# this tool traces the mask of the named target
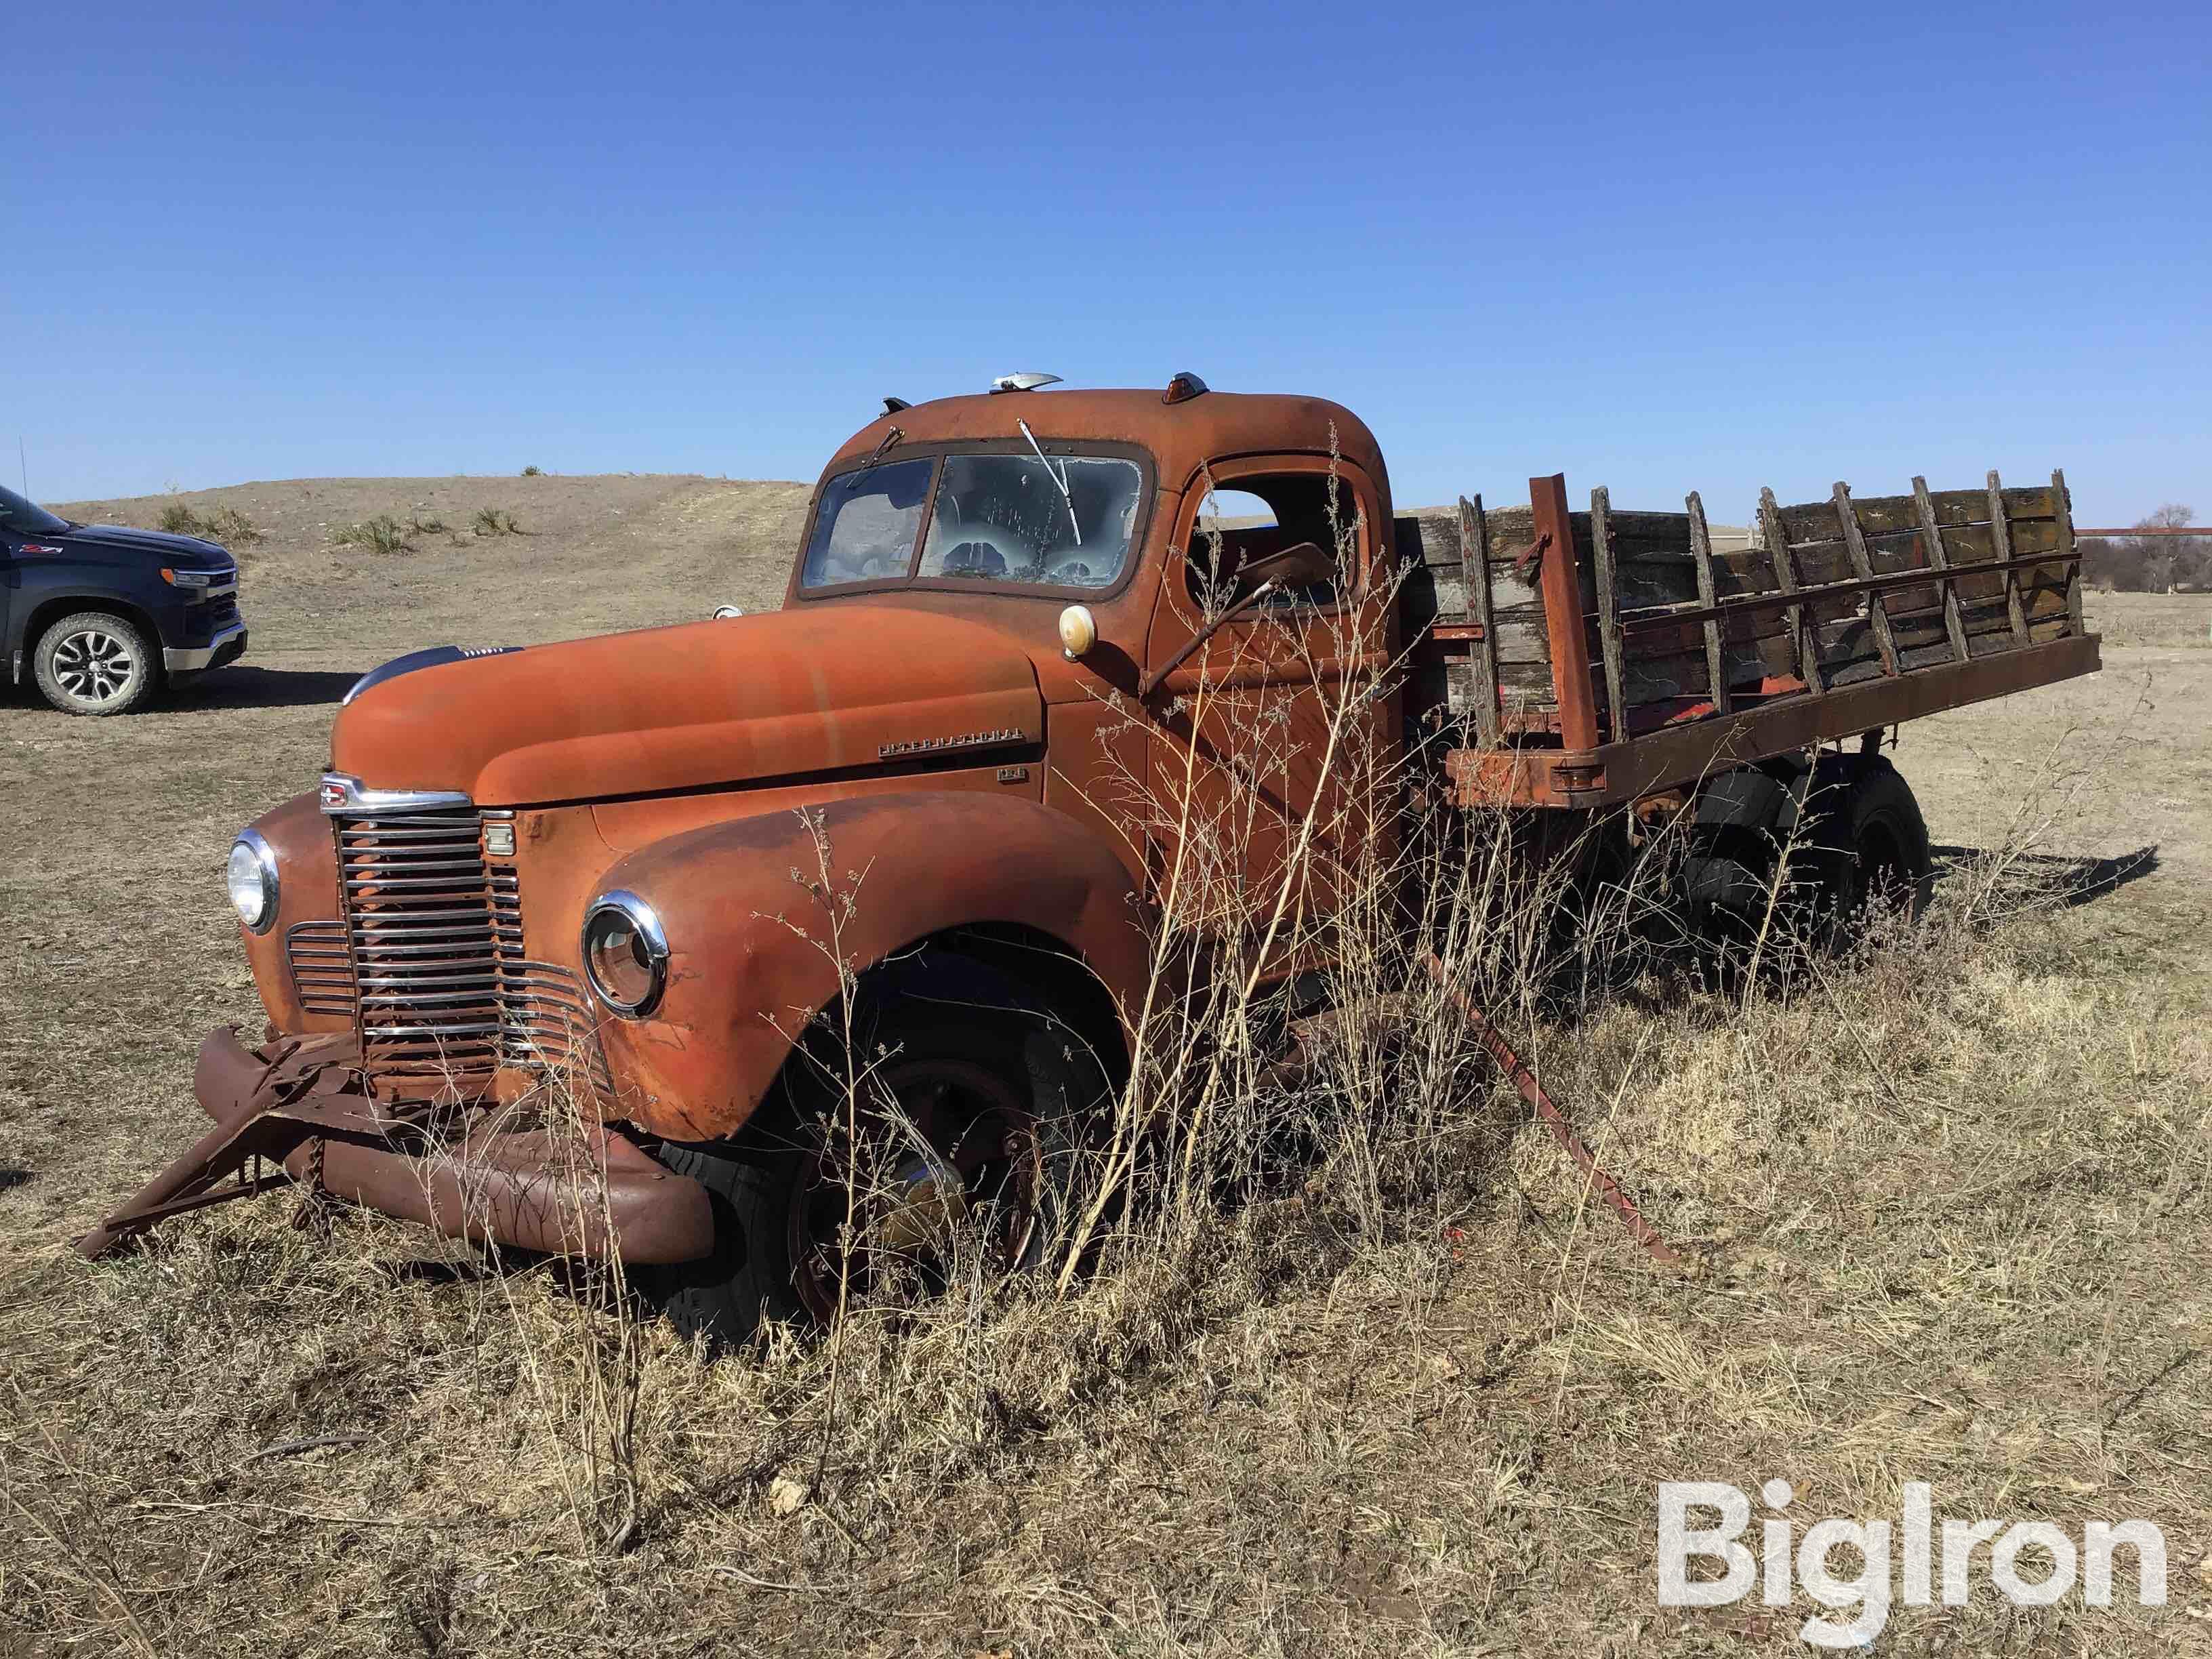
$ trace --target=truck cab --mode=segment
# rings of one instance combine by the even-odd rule
[[[72,715],[106,716],[137,711],[164,687],[178,687],[239,659],[247,647],[247,632],[239,610],[239,565],[226,549],[196,537],[116,526],[77,524],[0,486],[0,643],[13,684],[32,684],[54,708]]]

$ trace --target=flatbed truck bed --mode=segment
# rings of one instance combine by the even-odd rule
[[[1486,510],[1480,496],[1461,499],[1455,510],[1400,515],[1395,527],[1406,574],[1398,605],[1411,647],[1408,704],[1458,803],[1468,805],[1602,809],[1681,788],[1736,767],[1881,730],[1910,720],[2097,671],[2100,641],[2082,623],[2079,554],[2063,473],[2046,488],[2005,489],[1993,471],[1984,489],[1932,492],[1917,477],[1910,495],[1857,499],[1840,483],[1828,501],[1784,507],[1763,490],[1753,546],[1717,554],[1695,492],[1680,514],[1615,511],[1601,487],[1585,512],[1571,511],[1563,476],[1530,479],[1530,506]]]

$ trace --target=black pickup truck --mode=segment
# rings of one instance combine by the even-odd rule
[[[174,686],[242,656],[248,641],[238,604],[238,566],[223,547],[185,535],[71,522],[0,486],[0,632],[12,684],[30,678],[54,708],[72,714],[107,715],[134,711],[163,685]]]

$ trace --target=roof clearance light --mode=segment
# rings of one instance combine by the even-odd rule
[[[1187,371],[1176,373],[1169,381],[1162,399],[1164,404],[1171,405],[1189,400],[1206,392],[1209,389],[1206,382],[1195,374]]]
[[[992,394],[1033,390],[1047,385],[1061,382],[1062,377],[1054,374],[1024,372],[1000,376],[992,382],[989,390]]]

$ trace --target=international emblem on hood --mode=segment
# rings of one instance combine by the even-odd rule
[[[1030,741],[1027,733],[1020,728],[1000,728],[984,732],[890,742],[878,745],[878,758],[930,753],[950,750],[991,746]]]

